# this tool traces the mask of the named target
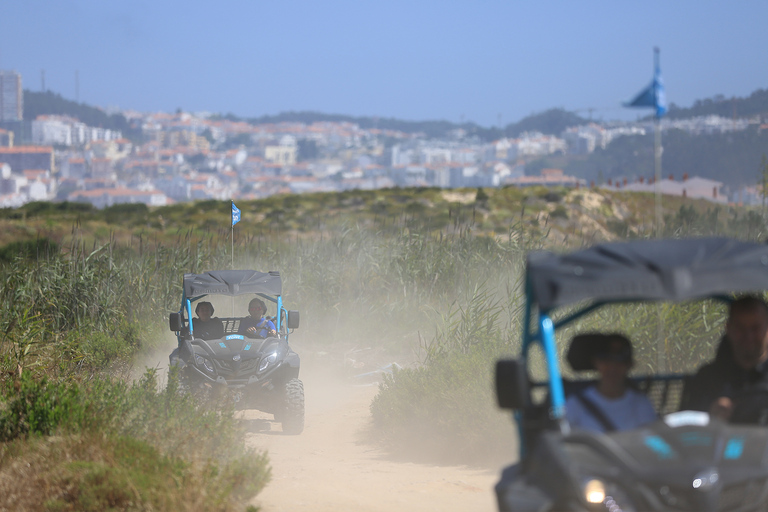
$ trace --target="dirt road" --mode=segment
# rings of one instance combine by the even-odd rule
[[[373,446],[362,441],[363,434],[370,422],[369,404],[377,391],[377,386],[358,387],[305,374],[302,378],[305,384],[307,409],[305,432],[298,436],[283,436],[279,425],[269,421],[272,416],[247,410],[244,417],[256,432],[249,434],[248,442],[251,447],[268,450],[272,467],[272,481],[252,503],[265,512],[301,511],[328,512],[456,511],[496,511],[492,487],[498,478],[499,468],[479,469],[456,466],[437,466],[394,461]]]

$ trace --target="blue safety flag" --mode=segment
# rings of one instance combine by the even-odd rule
[[[241,220],[241,209],[237,208],[233,201],[231,203],[232,208],[231,221],[231,225],[233,226]]]
[[[629,107],[651,107],[656,109],[656,118],[660,118],[668,111],[666,100],[665,90],[660,70],[659,57],[659,50],[654,48],[655,56],[655,67],[654,78],[650,85],[638,94],[633,100],[625,105]]]

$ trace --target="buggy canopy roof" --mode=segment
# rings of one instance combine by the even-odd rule
[[[260,293],[270,295],[281,295],[282,282],[279,272],[273,271],[265,273],[249,270],[222,270],[220,271],[212,271],[201,274],[185,274],[183,280],[184,294],[188,297],[195,297],[208,294],[219,294],[233,296]]]
[[[682,300],[734,293],[754,292],[768,289],[768,245],[738,241],[726,238],[702,238],[698,239],[652,240],[600,244],[588,249],[562,255],[542,251],[530,253],[527,260],[527,274],[534,300],[542,311],[588,299],[599,301],[643,300]]]

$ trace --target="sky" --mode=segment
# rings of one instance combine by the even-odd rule
[[[654,45],[659,47],[668,101],[684,106],[715,95],[744,96],[768,85],[768,67],[766,63],[768,2],[747,0],[736,2],[690,0],[633,2],[593,0],[422,1],[418,0],[207,1],[197,0],[0,0],[0,69],[20,71],[25,89],[41,90],[41,70],[45,71],[45,87],[68,98],[98,106],[148,111],[205,111],[249,117],[305,110],[339,114],[421,120],[473,121],[484,126],[504,125],[548,108],[562,108],[599,119],[632,119],[651,112],[621,107],[652,81]]]

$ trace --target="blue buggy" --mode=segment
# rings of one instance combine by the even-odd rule
[[[709,299],[730,301],[734,294],[768,291],[768,245],[742,242],[722,237],[684,240],[650,240],[604,244],[563,255],[532,251],[526,263],[526,297],[520,358],[497,361],[496,388],[499,407],[513,410],[519,433],[520,461],[504,470],[495,490],[500,511],[733,511],[768,510],[768,430],[765,426],[725,423],[699,411],[678,411],[688,374],[632,376],[633,387],[647,395],[659,415],[659,420],[637,429],[604,433],[569,428],[565,407],[567,397],[590,382],[586,380],[565,380],[561,374],[557,332],[585,315],[612,303]],[[768,416],[768,389],[750,390],[748,399],[733,398],[737,408],[749,408],[749,416]],[[566,358],[575,371],[583,370],[584,350],[589,348],[589,336],[578,339]],[[537,382],[531,378],[530,348],[540,347],[548,378]]]
[[[302,432],[304,425],[304,387],[299,377],[300,359],[288,343],[289,333],[299,326],[299,312],[285,310],[282,299],[282,281],[279,272],[264,273],[251,270],[223,270],[184,275],[180,312],[170,313],[169,322],[170,330],[176,332],[179,347],[170,355],[170,365],[178,368],[181,387],[202,398],[232,399],[237,409],[256,409],[274,414],[275,420],[281,422],[284,433],[297,434]],[[276,329],[264,329],[258,334],[250,335],[241,328],[245,317],[216,318],[217,328],[204,331],[195,328],[196,322],[193,318],[193,303],[215,295],[233,297],[246,295],[274,304],[275,314],[270,320]]]

